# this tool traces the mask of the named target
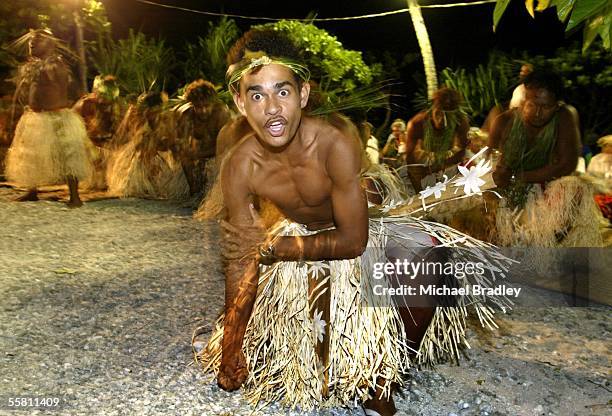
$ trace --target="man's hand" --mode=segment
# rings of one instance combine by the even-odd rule
[[[512,173],[507,167],[498,165],[492,175],[493,179],[495,183],[498,187],[505,187],[509,185],[512,175]]]
[[[251,203],[249,207],[252,219],[252,225],[248,225],[236,226],[228,222],[223,220],[221,224],[223,231],[223,238],[221,246],[222,250],[222,254],[226,260],[241,260],[251,258],[255,258],[259,259],[259,247],[267,241],[267,231],[262,220]]]
[[[239,389],[244,382],[245,382],[248,375],[248,371],[244,355],[241,350],[231,354],[229,354],[224,350],[222,360],[217,378],[218,385],[225,391],[233,391]],[[225,360],[226,356],[230,356],[231,360]]]

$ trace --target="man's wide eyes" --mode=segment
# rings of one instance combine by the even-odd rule
[[[260,93],[255,93],[251,95],[251,99],[254,101],[261,101],[264,97],[264,95]],[[278,96],[283,97],[287,97],[290,95],[290,91],[286,89],[285,89],[278,91]]]

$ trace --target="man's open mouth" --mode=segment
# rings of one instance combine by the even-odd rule
[[[286,122],[287,121],[283,118],[276,118],[267,122],[265,126],[271,136],[276,137],[282,136],[285,130]]]

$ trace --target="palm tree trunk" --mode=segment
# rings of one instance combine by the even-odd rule
[[[408,7],[421,51],[427,83],[427,91],[428,97],[430,100],[437,89],[437,76],[433,53],[426,26],[417,0],[407,0]]]
[[[77,51],[79,58],[79,74],[81,91],[79,95],[88,93],[87,74],[87,65],[84,45],[82,20],[81,19],[79,10],[75,10],[73,15],[75,24],[76,36],[76,45]]]

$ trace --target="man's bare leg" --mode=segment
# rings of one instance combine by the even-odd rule
[[[68,188],[69,186],[70,198],[67,204],[69,208],[77,208],[82,206],[83,204],[80,198],[78,191],[78,180],[72,176],[67,177]]]
[[[385,385],[387,381],[383,379],[377,379],[377,384],[381,387],[377,387],[373,398],[364,402],[363,406],[364,410],[372,410],[376,412],[382,416],[393,416],[397,411],[392,397],[395,390],[395,386],[391,386],[391,393],[387,399],[382,397],[382,389]]]
[[[21,196],[14,199],[14,201],[20,202],[31,201],[37,201],[39,200],[37,194],[37,188],[31,188],[27,190],[25,194]]]
[[[410,340],[414,349],[418,349],[419,346],[435,312],[435,308],[419,307],[414,307],[410,308],[400,308],[399,310],[404,326],[408,340]],[[369,409],[374,411],[383,416],[393,416],[397,411],[393,399],[393,394],[397,387],[393,384],[389,398],[381,398],[382,388],[378,387],[373,398],[363,403],[364,409]],[[384,386],[387,381],[383,379],[377,381],[378,385]]]
[[[246,266],[243,273],[239,271],[245,264],[235,263],[228,266],[237,269],[232,273],[226,274],[225,297],[226,310],[225,314],[222,347],[222,356],[217,380],[220,387],[227,391],[232,391],[241,387],[248,375],[247,365],[242,349],[244,335],[254,304],[257,292],[258,275],[257,271],[258,263],[253,262]],[[237,276],[232,281],[228,280],[227,276]]]

